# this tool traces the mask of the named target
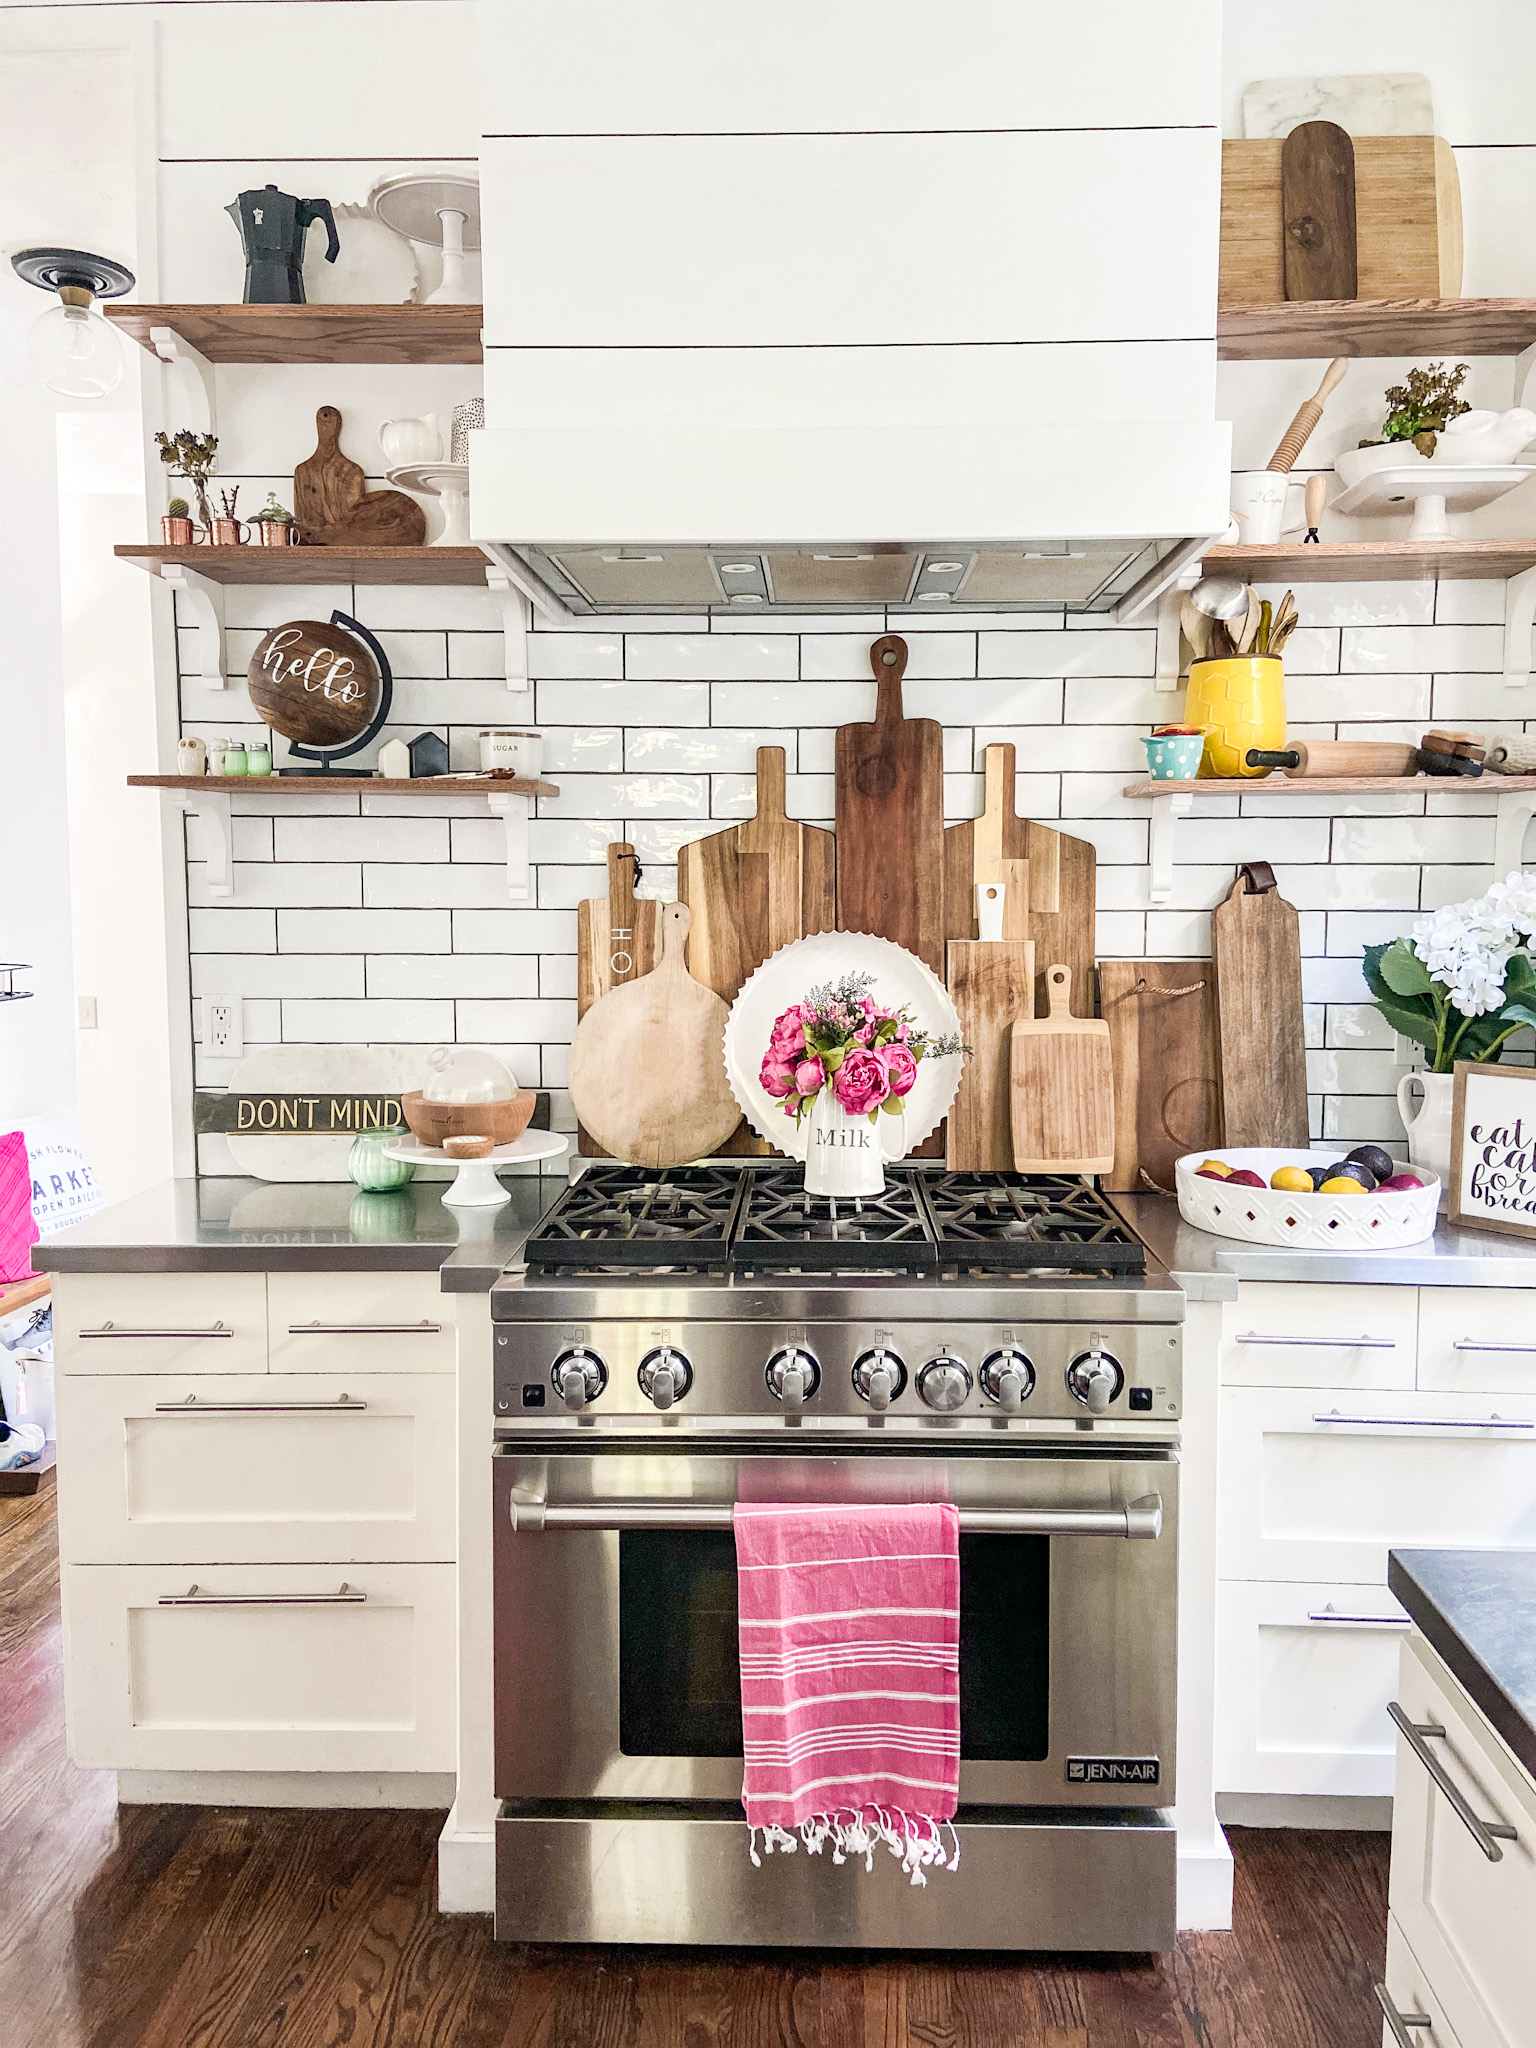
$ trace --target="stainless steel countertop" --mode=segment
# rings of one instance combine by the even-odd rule
[[[1389,1553],[1388,1587],[1531,1775],[1536,1778],[1536,1549],[1480,1551],[1412,1549]]]
[[[241,1177],[167,1180],[33,1247],[33,1267],[57,1273],[240,1270],[441,1270],[443,1291],[486,1291],[565,1183],[563,1171],[556,1176],[515,1176],[503,1181],[512,1199],[497,1210],[447,1208],[440,1199],[447,1181],[416,1181],[388,1195],[363,1195],[349,1183],[269,1183]]]
[[[1412,1246],[1365,1253],[1336,1253],[1254,1245],[1215,1236],[1183,1222],[1173,1199],[1149,1195],[1115,1195],[1110,1198],[1192,1300],[1234,1298],[1238,1281],[1333,1282],[1427,1286],[1536,1288],[1536,1246],[1514,1238],[1441,1224],[1432,1237]]]

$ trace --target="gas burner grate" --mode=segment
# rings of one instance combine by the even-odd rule
[[[1110,1276],[1145,1273],[1145,1251],[1097,1189],[1078,1177],[996,1171],[950,1171],[923,1176],[923,1190],[934,1221],[942,1270],[999,1272],[1059,1272]]]
[[[855,1199],[808,1195],[803,1184],[803,1167],[796,1165],[752,1171],[731,1254],[732,1270],[739,1273],[901,1274],[929,1278],[936,1274],[936,1255],[930,1227],[911,1175],[892,1173],[882,1194]]]
[[[583,1271],[725,1273],[732,1230],[744,1195],[741,1169],[709,1166],[657,1170],[619,1164],[593,1167],[563,1192],[525,1242],[524,1257],[530,1272]]]

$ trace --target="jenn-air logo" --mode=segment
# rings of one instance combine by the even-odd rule
[[[1068,1757],[1066,1765],[1066,1778],[1069,1783],[1142,1785],[1159,1784],[1160,1759],[1155,1757]]]

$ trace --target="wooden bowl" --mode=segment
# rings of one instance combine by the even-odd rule
[[[522,1089],[510,1100],[487,1104],[453,1104],[427,1101],[419,1090],[406,1093],[400,1098],[404,1119],[413,1134],[423,1145],[440,1148],[447,1137],[487,1136],[497,1145],[511,1142],[527,1128],[538,1100],[534,1090]]]

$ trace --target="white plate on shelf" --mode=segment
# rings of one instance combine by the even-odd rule
[[[1181,1218],[1206,1233],[1248,1242],[1324,1251],[1356,1252],[1410,1246],[1434,1235],[1441,1183],[1431,1176],[1419,1190],[1355,1195],[1306,1194],[1230,1185],[1222,1180],[1201,1178],[1197,1170],[1207,1156],[1260,1174],[1266,1183],[1281,1165],[1322,1166],[1339,1162],[1339,1149],[1217,1147],[1181,1157],[1174,1168]]]
[[[851,971],[873,974],[872,998],[892,1011],[908,1007],[927,1037],[959,1033],[959,1019],[943,982],[918,958],[893,942],[866,933],[816,934],[782,947],[749,978],[730,1009],[724,1040],[725,1066],[731,1091],[755,1131],[790,1157],[804,1161],[809,1146],[809,1118],[797,1124],[761,1086],[758,1076],[776,1018],[791,1005],[804,1000],[813,986],[837,981]],[[944,1118],[959,1087],[961,1057],[922,1059],[902,1117],[880,1117],[878,1126],[887,1160],[900,1158],[924,1140]]]
[[[510,1200],[510,1195],[497,1178],[498,1167],[556,1157],[568,1150],[568,1136],[541,1130],[525,1130],[518,1138],[498,1146],[482,1158],[469,1160],[456,1159],[439,1148],[427,1146],[413,1139],[384,1147],[386,1156],[416,1165],[457,1168],[456,1178],[440,1198],[446,1205],[458,1207],[484,1207],[500,1205]]]

